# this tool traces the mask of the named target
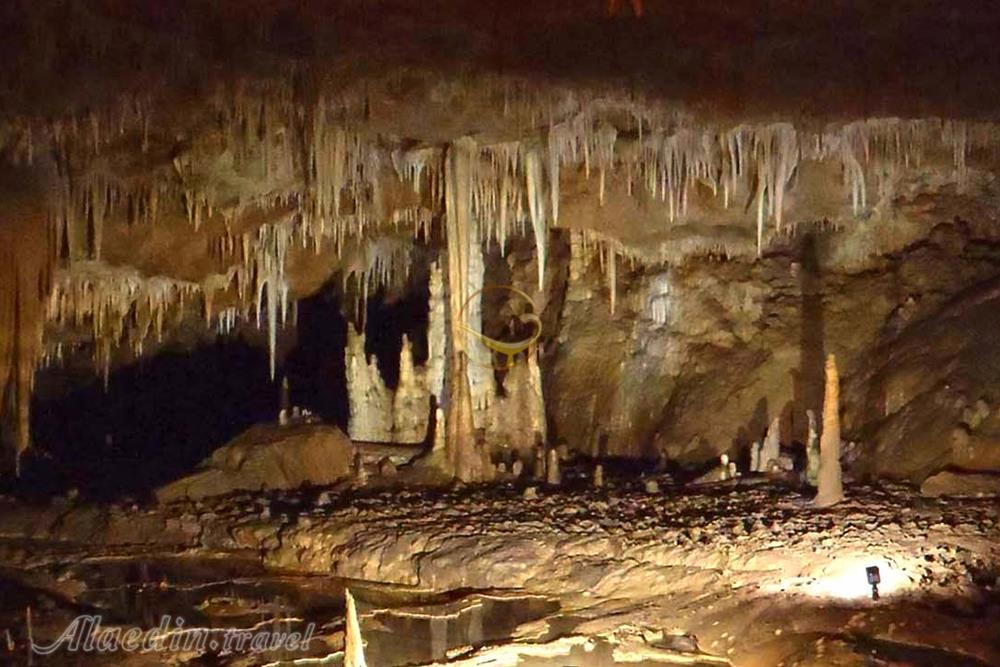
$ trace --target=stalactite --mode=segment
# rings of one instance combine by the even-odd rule
[[[946,124],[943,132],[945,139],[951,143],[955,170],[955,179],[958,192],[962,193],[966,192],[968,177],[967,157],[968,151],[968,125],[963,122],[951,122]]]
[[[285,263],[292,232],[288,225],[264,225],[258,229],[254,256],[248,269],[252,267],[257,318],[257,326],[260,327],[261,312],[266,302],[267,312],[269,362],[270,378],[274,380],[276,372],[276,359],[277,331],[279,324],[279,311],[283,316],[287,311],[287,298],[288,290],[285,272]]]
[[[663,272],[654,277],[648,289],[646,299],[646,311],[651,320],[660,325],[668,324],[673,314],[675,298],[674,291],[671,284],[669,273]]]
[[[117,177],[107,165],[115,163],[114,145],[128,135],[146,151],[162,143],[153,100],[144,95],[114,99],[105,108],[50,119],[10,119],[0,131],[5,155],[15,162],[32,162],[53,154],[61,181],[58,216],[69,260],[86,276],[90,260],[101,259],[104,238],[116,222],[148,223],[183,206],[193,226],[202,227],[223,217],[228,229],[213,248],[228,267],[226,287],[202,285],[206,321],[227,333],[243,318],[267,318],[272,375],[278,326],[285,322],[288,308],[285,256],[292,243],[320,245],[330,239],[349,269],[351,243],[367,248],[355,271],[346,270],[367,293],[405,274],[409,245],[373,242],[382,223],[407,225],[426,238],[440,201],[445,201],[449,256],[449,283],[465,298],[479,283],[475,245],[495,241],[505,250],[511,236],[531,229],[537,250],[539,287],[544,286],[548,249],[548,224],[560,221],[560,178],[579,166],[586,177],[598,170],[597,198],[603,207],[610,174],[627,174],[630,189],[661,201],[672,223],[698,222],[696,191],[714,193],[732,218],[748,200],[753,209],[743,216],[747,230],[756,222],[756,251],[763,252],[771,225],[780,233],[788,227],[798,166],[801,160],[840,162],[852,215],[878,214],[873,199],[892,200],[897,185],[927,157],[950,151],[958,191],[970,187],[970,160],[1000,143],[996,124],[886,118],[826,127],[822,132],[807,132],[782,123],[721,128],[700,125],[684,113],[606,92],[539,91],[529,84],[492,79],[461,95],[503,94],[509,120],[531,138],[479,146],[465,139],[452,146],[409,146],[364,126],[355,94],[321,91],[315,104],[301,102],[288,82],[246,80],[221,88],[209,108],[226,155],[217,164],[261,185],[258,192],[237,194],[235,204],[214,184],[200,144],[176,156],[174,171],[142,178]],[[127,338],[134,350],[164,325],[165,313],[175,314],[190,288],[169,287],[170,297],[149,297],[155,282],[143,277],[132,297],[106,288],[115,298],[83,317],[93,326],[99,365],[106,369],[113,348]],[[639,246],[627,245],[610,230],[588,229],[577,240],[585,254],[593,246],[607,273],[612,311],[617,309],[616,276],[620,262],[674,262],[696,253],[745,258],[754,251],[750,232],[731,238],[681,237]],[[280,205],[292,211],[287,222],[242,232],[237,219],[253,207],[268,210]],[[480,409],[490,401],[471,351],[460,346],[473,403]],[[384,176],[392,170],[418,194],[421,205],[383,206],[392,197]],[[443,356],[440,366],[432,357],[427,371],[432,393],[442,396]],[[217,312],[213,293],[232,288],[238,303]],[[647,303],[653,321],[666,322],[668,298]],[[135,306],[134,323],[119,313],[126,302]],[[447,82],[443,94],[456,94]]]
[[[547,256],[547,237],[548,233],[543,194],[544,189],[542,177],[542,169],[541,158],[537,150],[529,150],[525,157],[525,174],[526,178],[528,206],[534,235],[538,268],[538,289],[544,289],[545,267]]]
[[[95,344],[95,365],[106,378],[113,350],[127,340],[133,355],[141,355],[144,342],[152,330],[158,339],[162,336],[165,315],[170,309],[182,313],[185,299],[201,292],[201,285],[158,276],[146,277],[135,270],[125,267],[111,267],[101,262],[83,261],[74,264],[71,269],[58,271],[49,294],[46,315],[48,320],[62,326],[90,325],[92,339]]]
[[[617,294],[617,254],[613,248],[609,245],[607,249],[608,255],[607,265],[608,267],[608,280],[610,296],[610,311],[613,316],[616,310]]]

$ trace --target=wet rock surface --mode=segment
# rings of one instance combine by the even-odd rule
[[[735,661],[766,660],[759,664],[863,665],[859,637],[867,636],[888,654],[938,656],[938,665],[997,664],[1000,658],[995,640],[1000,529],[993,500],[927,499],[902,486],[848,486],[848,500],[829,510],[816,511],[796,488],[754,477],[685,489],[666,476],[655,478],[661,491],[648,494],[644,482],[610,476],[604,489],[592,490],[586,475],[569,467],[563,488],[539,487],[536,499],[525,499],[519,486],[507,485],[438,490],[372,489],[239,494],[198,502],[184,501],[154,509],[86,506],[31,508],[6,502],[0,515],[5,578],[58,594],[75,605],[97,604],[101,587],[80,563],[114,559],[141,573],[143,564],[170,554],[171,567],[145,565],[147,583],[172,589],[206,557],[245,562],[252,579],[294,576],[284,597],[304,606],[297,581],[361,580],[426,594],[465,590],[512,589],[559,600],[559,610],[510,632],[510,642],[547,645],[569,636],[604,636],[623,627],[680,628],[697,636],[703,651]],[[368,612],[400,606],[406,600],[357,592],[365,611],[362,627],[373,628]],[[872,604],[864,570],[873,564],[881,568],[882,600]],[[246,579],[237,571],[214,571],[207,579],[224,582]],[[237,586],[228,605],[243,609],[247,604]]]

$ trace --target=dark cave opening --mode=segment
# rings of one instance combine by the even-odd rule
[[[410,275],[403,289],[381,288],[367,300],[364,332],[366,337],[366,354],[375,356],[380,374],[387,387],[393,390],[399,384],[400,356],[403,335],[407,335],[412,347],[415,365],[423,365],[428,358],[427,331],[429,316],[428,302],[429,298],[428,273],[423,265],[420,270]]]
[[[275,420],[279,386],[268,378],[267,350],[240,338],[219,338],[215,343],[199,345],[193,349],[168,349],[152,358],[111,371],[106,389],[98,377],[62,392],[37,392],[32,410],[32,431],[40,459],[26,465],[19,488],[30,495],[51,493],[75,487],[87,495],[99,498],[141,495],[193,468],[217,447],[255,423]]]
[[[339,295],[331,289],[323,288],[315,295],[298,301],[296,344],[286,357],[284,371],[288,378],[292,405],[302,407],[319,416],[322,420],[335,424],[346,431],[349,412],[347,396],[345,365],[345,349],[348,323],[342,312],[342,301]]]

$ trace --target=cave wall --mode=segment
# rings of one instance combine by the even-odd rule
[[[461,52],[484,27],[485,14],[441,16],[460,41],[426,48],[441,25],[361,21],[351,10],[325,22],[323,4],[307,2],[280,17],[228,1],[206,15],[198,1],[149,17],[108,2],[11,2],[2,21],[40,39],[14,40],[26,52],[0,63],[9,103],[0,116],[1,187],[30,193],[28,207],[4,193],[0,223],[5,281],[0,284],[0,402],[5,438],[23,451],[34,368],[87,354],[106,378],[122,364],[145,360],[193,322],[221,335],[256,327],[269,349],[268,376],[279,382],[283,338],[298,327],[296,305],[334,282],[342,313],[330,318],[338,378],[326,391],[366,384],[375,393],[317,401],[335,418],[378,423],[365,437],[413,440],[426,428],[418,407],[432,395],[450,412],[449,392],[467,387],[471,404],[455,437],[500,449],[561,440],[583,452],[701,461],[757,438],[772,415],[781,415],[786,439],[802,437],[805,408],[819,409],[822,359],[831,351],[841,360],[849,436],[871,440],[872,470],[914,475],[941,461],[939,440],[986,449],[990,427],[974,377],[953,402],[948,394],[974,354],[939,360],[934,382],[919,373],[919,322],[994,272],[1000,126],[983,113],[981,91],[959,86],[945,104],[937,87],[966,70],[982,74],[990,59],[947,64],[903,91],[876,82],[901,78],[878,68],[885,43],[902,46],[909,38],[893,34],[846,67],[834,50],[823,54],[825,80],[812,65],[785,62],[780,53],[813,53],[816,35],[797,31],[798,7],[772,8],[787,19],[768,26],[756,74],[744,80],[746,55],[710,30],[692,30],[688,46],[630,39],[657,35],[679,18],[654,12],[622,32],[531,6],[518,20],[491,17],[519,63],[512,71]],[[375,331],[349,342],[345,327],[363,320],[366,300],[409,274],[416,246],[429,247],[446,271],[447,336],[436,336],[430,361],[395,355],[385,369],[370,360]],[[532,362],[495,374],[481,346],[467,346],[459,318],[465,299],[493,279],[529,292],[544,331]],[[943,401],[950,421],[913,457],[901,450],[923,401]],[[472,327],[496,328],[506,304],[471,300]],[[869,16],[824,6],[832,27],[869,25],[885,10],[873,7]],[[416,379],[390,398],[396,365],[408,374],[452,378],[439,391]],[[725,7],[725,18],[744,37],[758,32],[757,18]],[[701,79],[717,67],[729,72],[738,100]],[[619,48],[628,65],[591,48],[597,35]],[[704,29],[720,18],[705,8],[681,19]],[[554,37],[544,48],[523,42],[541,26]],[[333,58],[345,38],[359,50],[349,59]],[[19,189],[14,167],[30,172],[31,187]],[[900,355],[899,369],[886,367],[878,355]],[[386,410],[406,412],[397,429]],[[968,225],[936,229],[958,217]],[[390,347],[406,349],[394,331]]]
[[[618,312],[611,315],[607,279],[595,260],[588,263],[576,286],[571,285],[564,308],[557,355],[551,379],[550,412],[557,437],[582,452],[654,458],[660,456],[698,464],[726,451],[738,461],[776,415],[781,418],[783,442],[805,442],[806,409],[821,410],[824,354],[835,353],[846,382],[844,413],[846,438],[860,441],[865,470],[880,475],[917,479],[947,464],[990,467],[996,397],[990,385],[995,353],[988,334],[996,293],[980,296],[974,312],[958,317],[948,311],[1000,271],[1000,254],[993,238],[978,237],[961,221],[936,225],[926,237],[858,272],[837,265],[837,231],[819,232],[798,236],[784,249],[754,263],[735,261],[694,261],[662,269],[637,269],[619,284]]]

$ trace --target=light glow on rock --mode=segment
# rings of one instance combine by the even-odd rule
[[[877,565],[881,578],[878,589],[881,598],[904,593],[915,587],[918,578],[911,572],[915,570],[914,559],[899,555],[890,556],[860,553],[837,556],[833,561],[822,567],[799,576],[784,579],[764,587],[765,592],[776,594],[797,594],[811,597],[851,601],[860,601],[872,598],[872,588],[867,579],[866,568]]]

